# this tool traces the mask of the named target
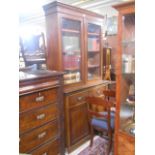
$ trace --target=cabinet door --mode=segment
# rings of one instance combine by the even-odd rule
[[[135,43],[134,45],[135,37],[134,39],[135,33],[135,14],[133,13],[129,13],[131,14],[126,14],[122,16],[122,49],[121,60],[122,64],[120,68],[121,77],[120,82],[120,122],[119,129],[124,132],[132,136],[134,136],[135,132],[134,122],[135,120]]]
[[[62,53],[63,69],[65,74],[64,75],[64,83],[67,84],[77,83],[82,81],[82,52],[83,54],[82,49],[83,44],[82,37],[82,21],[81,19],[77,19],[69,16],[62,16],[61,19],[61,29]]]
[[[78,103],[78,104],[69,108],[70,122],[70,128],[71,134],[70,132],[71,136],[70,134],[71,138],[70,136],[71,143],[72,145],[76,143],[82,139],[83,138],[87,136],[88,136],[89,132],[88,122],[87,115],[86,103]]]
[[[88,21],[87,23],[86,32],[87,48],[86,46],[87,56],[87,80],[89,81],[96,80],[101,78],[101,50],[102,46],[101,41],[101,25],[100,25],[95,22],[90,22]]]

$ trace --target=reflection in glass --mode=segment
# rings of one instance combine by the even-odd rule
[[[90,24],[89,22],[88,27],[88,54],[87,52],[88,60],[88,80],[92,80],[97,79],[100,77],[100,64],[101,66],[100,57],[100,37],[101,27],[97,25],[93,24]]]
[[[80,21],[73,20],[64,18],[62,20],[62,41],[63,47],[62,51],[63,55],[63,59],[64,73],[65,71],[64,78],[64,83],[67,84],[76,83],[81,81],[81,47],[80,40],[81,36],[80,29],[81,24]]]
[[[133,14],[128,14],[123,16],[123,20],[122,26],[123,24],[122,43],[122,65],[121,92],[121,99],[120,118],[120,130],[134,136],[135,134],[135,37],[134,39],[135,33],[135,15]]]

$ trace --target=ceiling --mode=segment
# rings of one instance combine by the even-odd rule
[[[82,8],[89,10],[94,11],[96,12],[102,8],[108,7],[112,5],[122,3],[127,1],[131,1],[129,0],[57,0],[60,2],[71,5]],[[56,0],[32,0],[34,1],[30,0],[21,0],[19,3],[19,13],[20,17],[36,13],[40,11],[41,12],[43,4],[44,5],[50,3]],[[100,14],[100,11],[99,12]],[[101,13],[102,15],[102,12]]]
[[[130,0],[59,0],[59,2],[61,2],[71,5],[79,7],[86,9],[94,9],[103,7],[107,6],[111,6],[111,5],[120,3],[125,2]],[[44,4],[50,3],[51,2],[56,0],[44,0]]]
[[[44,5],[52,2],[56,0],[20,0],[19,3],[19,18],[20,24],[27,23],[34,23],[34,20],[36,24],[39,23],[37,24],[43,23],[44,17],[44,12],[42,6]],[[78,7],[85,9],[90,10],[99,14],[110,16],[116,15],[117,13],[117,11],[111,7],[113,5],[127,2],[132,0],[57,0],[60,2]]]

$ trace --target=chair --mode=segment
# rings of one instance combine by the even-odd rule
[[[102,134],[106,133],[108,135],[104,138],[108,138],[109,139],[108,148],[108,154],[109,154],[111,149],[112,143],[112,136],[114,129],[114,117],[111,117],[110,110],[110,109],[112,106],[114,104],[106,99],[105,99],[98,97],[90,96],[86,98],[88,111],[88,118],[90,126],[91,136],[90,146],[92,146],[93,145],[94,129],[98,131],[104,133]],[[102,105],[103,109],[106,109],[106,111],[101,111],[103,112],[98,111],[98,107],[99,109]]]
[[[25,63],[26,66],[30,66],[36,64],[37,68],[37,69],[41,69],[43,64],[44,65],[46,66],[46,54],[45,41],[44,34],[42,33],[40,33],[36,35],[32,35],[28,38],[24,38],[20,37],[20,42],[21,52],[23,56]]]
[[[116,91],[114,90],[107,89],[109,90],[103,90],[104,98],[107,99],[107,100],[112,102],[113,104],[111,108],[111,112],[110,112],[112,117],[115,117],[115,111],[116,97]]]
[[[103,90],[103,93],[106,99],[110,100],[110,98],[115,98],[116,97],[116,93],[115,90],[111,90],[109,89],[107,90]]]

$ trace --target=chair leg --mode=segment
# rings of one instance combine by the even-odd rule
[[[112,133],[110,131],[109,135],[109,139],[108,148],[108,155],[109,155],[112,147]]]
[[[90,147],[92,147],[93,143],[94,133],[92,125],[90,128],[91,138],[90,143]]]

